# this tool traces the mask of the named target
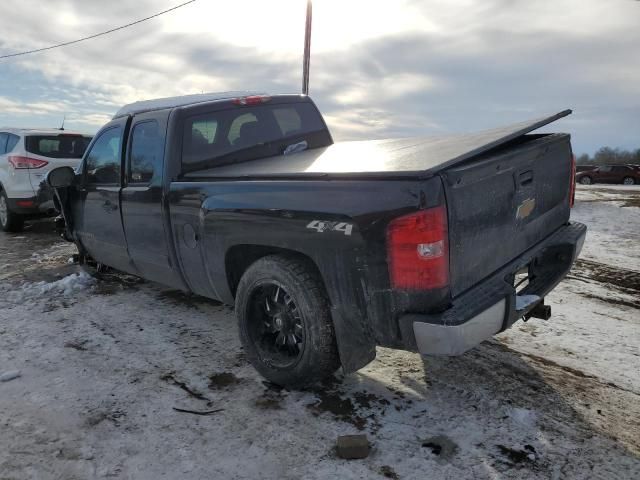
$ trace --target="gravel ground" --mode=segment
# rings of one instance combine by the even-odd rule
[[[458,358],[423,358],[415,354],[379,348],[377,360],[356,374],[336,377],[312,390],[301,392],[282,390],[265,383],[248,364],[240,346],[232,309],[200,297],[188,296],[130,276],[109,273],[93,279],[68,262],[75,249],[51,234],[52,222],[38,222],[21,234],[0,236],[0,374],[20,372],[20,376],[0,384],[0,479],[60,479],[115,478],[121,479],[300,478],[484,478],[559,479],[567,478],[640,479],[640,187],[580,187],[573,218],[588,223],[590,230],[583,256],[568,278],[548,298],[554,313],[550,321],[519,322],[514,328]],[[333,448],[337,435],[367,433],[373,449],[365,460],[338,460]]]

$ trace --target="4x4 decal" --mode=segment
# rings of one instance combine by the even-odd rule
[[[341,232],[350,237],[353,229],[353,225],[348,223],[342,222],[322,221],[318,220],[314,220],[305,227],[307,228],[316,230],[318,232],[332,231]]]

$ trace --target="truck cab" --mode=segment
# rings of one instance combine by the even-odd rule
[[[298,95],[273,98],[244,92],[231,94],[196,96],[185,106],[177,106],[171,101],[134,104],[120,111],[95,136],[79,169],[77,181],[79,188],[74,193],[74,236],[87,256],[120,270],[164,283],[179,288],[186,288],[185,281],[175,267],[178,261],[173,250],[171,225],[167,224],[169,207],[168,191],[170,183],[185,173],[210,165],[232,164],[277,153],[281,154],[290,146],[308,148],[330,145],[332,140],[324,121],[312,101]],[[186,99],[180,98],[177,103],[184,103]]]

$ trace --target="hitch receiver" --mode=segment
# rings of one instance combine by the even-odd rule
[[[530,311],[525,315],[525,319],[536,318],[544,320],[548,320],[551,316],[551,306],[544,304],[544,299],[539,303]]]

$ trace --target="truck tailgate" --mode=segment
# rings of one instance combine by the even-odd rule
[[[542,240],[568,221],[570,212],[570,187],[572,167],[570,137],[566,134],[524,135],[496,149],[461,164],[454,165],[441,173],[445,188],[449,219],[450,263],[451,294],[455,297],[494,272]]]

